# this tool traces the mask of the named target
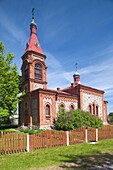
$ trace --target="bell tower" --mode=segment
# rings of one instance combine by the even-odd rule
[[[30,26],[30,37],[28,43],[26,45],[25,53],[23,54],[22,59],[22,68],[21,66],[22,74],[22,90],[25,90],[26,92],[30,92],[39,88],[41,88],[46,89],[47,87],[46,76],[46,72],[47,68],[45,62],[46,57],[43,52],[41,48],[40,44],[38,40],[37,33],[37,26],[34,20],[34,7],[32,10],[32,20]]]

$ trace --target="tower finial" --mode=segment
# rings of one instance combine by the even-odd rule
[[[32,19],[34,19],[34,8],[32,8]]]
[[[78,67],[77,69],[78,66],[78,63],[75,64],[76,68],[76,73],[77,71]]]
[[[35,24],[34,17],[34,8],[32,8],[32,20],[30,26],[31,28],[34,27],[37,29],[36,22]]]

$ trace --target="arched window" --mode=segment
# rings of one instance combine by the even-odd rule
[[[92,109],[90,104],[89,107],[89,111],[92,115]]]
[[[98,116],[98,106],[96,106],[96,116]]]
[[[62,103],[59,108],[60,110],[65,107],[64,106]]]
[[[64,105],[62,104],[61,103],[60,108],[64,108]]]
[[[40,80],[42,80],[42,66],[38,63],[35,64],[34,73],[35,79]]]
[[[59,109],[60,112],[64,111],[64,105],[62,104],[60,104]]]
[[[95,115],[95,105],[93,103],[93,115]]]
[[[73,111],[74,110],[74,106],[72,104],[70,107],[70,111]]]
[[[24,67],[24,80],[28,79],[28,63],[26,63]]]
[[[47,117],[50,116],[50,107],[47,103],[46,108],[46,115]]]

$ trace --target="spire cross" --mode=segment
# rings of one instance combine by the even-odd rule
[[[76,73],[77,71],[77,69],[78,63],[75,64],[76,68]]]
[[[32,17],[34,20],[34,8],[32,8]]]

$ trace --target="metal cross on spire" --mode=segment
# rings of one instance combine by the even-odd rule
[[[34,8],[32,8],[32,18],[34,18]]]
[[[76,73],[77,71],[78,63],[75,64],[76,68]]]

